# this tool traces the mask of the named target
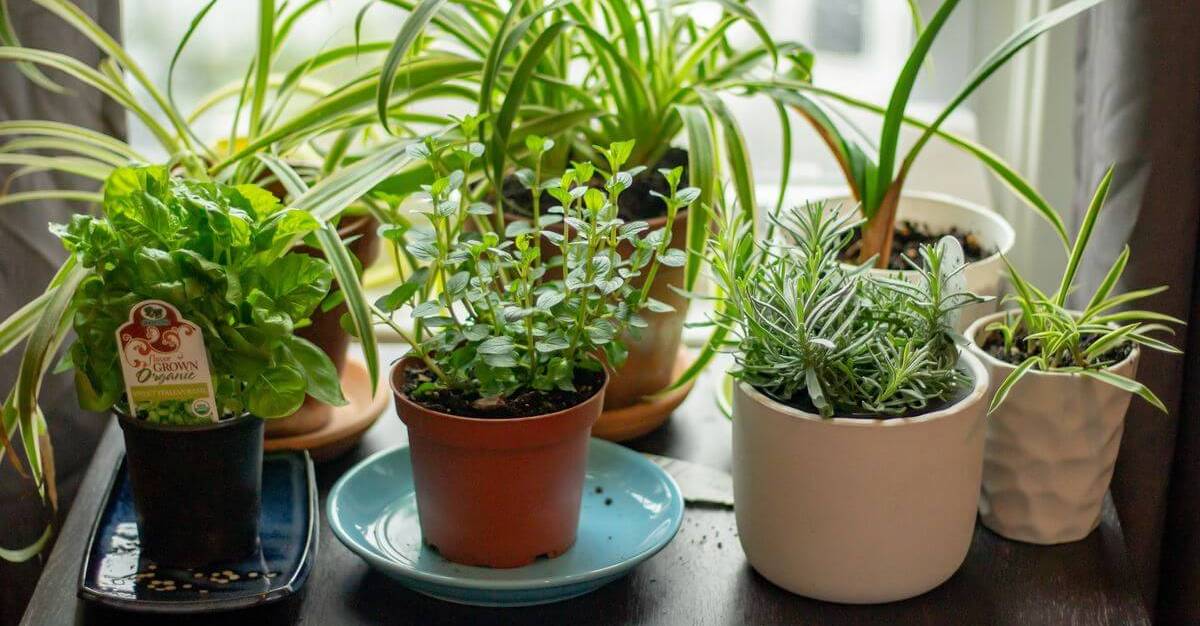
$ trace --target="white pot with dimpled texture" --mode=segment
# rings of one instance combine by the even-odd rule
[[[735,385],[733,403],[733,469],[736,517],[741,544],[751,565],[768,580],[794,593],[822,600],[846,603],[881,603],[912,597],[936,587],[953,575],[966,557],[974,531],[983,455],[985,396],[988,387],[987,372],[975,357],[963,352],[961,362],[975,381],[967,396],[949,407],[916,417],[888,419],[825,418],[776,402],[742,381]]]
[[[1125,415],[1132,397],[1131,393],[1078,374],[1030,371],[1010,390],[1003,403],[988,418],[982,487],[979,503],[981,521],[1003,537],[1036,544],[1056,544],[1081,540],[1098,526],[1104,497],[1109,487],[1122,436]],[[1014,365],[998,360],[979,347],[987,336],[986,325],[1004,318],[1002,312],[977,320],[967,331],[971,351],[979,357],[991,374],[992,386],[987,400],[1014,369]],[[1107,370],[1129,378],[1135,377],[1139,355],[1136,344],[1127,357]]]

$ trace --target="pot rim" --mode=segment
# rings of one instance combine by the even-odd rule
[[[560,417],[591,401],[606,390],[611,378],[606,369],[602,368],[603,381],[599,388],[591,395],[577,403],[558,411],[529,416],[505,418],[478,418],[451,414],[431,409],[412,400],[397,385],[397,375],[403,373],[401,368],[406,364],[418,360],[418,357],[406,355],[394,361],[391,365],[388,378],[390,387],[396,402],[415,407],[438,418],[472,425],[493,424],[522,424],[545,420],[553,420]]]
[[[1015,370],[1017,366],[996,358],[981,348],[976,339],[977,334],[984,331],[987,324],[1000,319],[1013,310],[1003,310],[983,316],[968,326],[964,334],[972,354],[988,366],[1007,372]],[[1140,356],[1140,346],[1135,342],[1128,342],[1132,344],[1131,352],[1122,360],[1100,371],[1114,372],[1127,367],[1138,360]],[[1046,371],[1031,368],[1025,373],[1040,376],[1080,379],[1084,376],[1077,372]],[[1075,309],[1068,312],[1079,313]]]
[[[978,266],[998,262],[1001,256],[1009,253],[1015,244],[1016,234],[1010,223],[1000,214],[983,206],[947,193],[914,190],[901,192],[901,198],[910,198],[937,202],[978,216],[992,223],[993,228],[1000,233],[1000,242],[995,253],[976,261],[968,262],[967,266]],[[812,202],[848,200],[858,204],[849,193],[837,193],[813,198],[805,201]],[[889,274],[914,272],[906,268],[905,270],[880,270]]]
[[[265,422],[266,420],[253,415],[248,412],[234,418],[220,420],[214,423],[191,425],[175,425],[159,424],[137,419],[114,406],[111,411],[122,425],[129,425],[144,430],[159,431],[175,433],[188,433],[209,431],[228,428],[258,419]]]
[[[950,406],[928,413],[911,417],[877,418],[845,417],[834,416],[828,418],[797,409],[769,397],[746,382],[737,381],[737,389],[749,398],[775,411],[793,418],[815,422],[831,427],[852,428],[895,428],[914,425],[951,417],[961,414],[975,405],[981,403],[990,387],[990,382],[987,370],[977,356],[967,351],[959,350],[959,363],[964,364],[970,369],[974,379],[974,385],[970,394]]]

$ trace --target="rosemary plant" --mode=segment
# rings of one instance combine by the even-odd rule
[[[412,344],[412,354],[422,360],[431,377],[412,392],[417,399],[448,390],[473,400],[474,409],[496,409],[520,391],[573,391],[581,372],[599,372],[605,364],[618,368],[626,356],[621,333],[646,325],[637,312],[644,308],[662,312],[670,307],[647,296],[659,265],[683,265],[685,254],[669,249],[671,224],[649,233],[646,222],[626,222],[616,217],[618,198],[641,168],[622,170],[634,147],[633,142],[618,142],[597,150],[604,158],[604,164],[576,163],[557,178],[545,182],[523,176],[531,186],[548,191],[558,204],[544,208],[535,203],[533,219],[509,222],[502,234],[486,228],[494,207],[479,198],[484,186],[467,181],[473,162],[483,157],[483,144],[448,140],[444,134],[412,145],[409,153],[428,162],[436,178],[426,187],[428,229],[394,225],[384,234],[404,247],[413,267],[398,266],[405,282],[376,303],[376,315]],[[696,199],[697,189],[678,189],[681,169],[662,172],[671,184],[671,194],[663,199],[676,213]],[[527,147],[537,156],[554,150],[554,141],[536,136],[528,138]],[[471,138],[479,119],[464,119],[455,135]],[[395,320],[402,307],[415,320],[411,333]],[[634,252],[624,259],[617,247],[628,240]],[[603,190],[588,184],[597,173],[604,179]],[[645,272],[646,281],[636,289],[629,281]]]
[[[917,412],[948,399],[970,381],[957,366],[959,356],[953,320],[960,307],[983,299],[963,290],[961,251],[952,237],[921,249],[920,280],[916,283],[874,275],[865,266],[849,267],[838,262],[838,254],[858,222],[812,203],[801,209],[770,217],[779,236],[767,241],[754,241],[750,222],[731,214],[722,216],[723,232],[711,242],[712,269],[721,295],[714,322],[731,334],[736,365],[731,374],[780,401],[818,412],[827,417],[838,415],[900,416]]]
[[[1080,374],[1137,394],[1160,410],[1167,411],[1160,399],[1143,384],[1107,370],[1128,355],[1128,347],[1134,344],[1169,353],[1181,353],[1176,347],[1150,335],[1157,332],[1174,334],[1168,324],[1184,324],[1178,318],[1151,311],[1124,309],[1125,305],[1165,291],[1165,286],[1113,294],[1130,257],[1129,246],[1124,248],[1082,310],[1067,310],[1067,296],[1072,291],[1078,268],[1107,194],[1113,172],[1111,167],[1099,184],[1077,234],[1058,290],[1050,297],[1025,279],[1005,260],[1015,293],[1005,298],[1018,306],[1001,320],[988,325],[980,346],[1017,366],[998,387],[988,411],[994,410],[1003,403],[1013,386],[1031,370]],[[999,345],[991,345],[994,337]]]

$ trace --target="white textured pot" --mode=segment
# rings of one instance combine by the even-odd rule
[[[846,603],[880,603],[916,596],[941,584],[959,568],[969,550],[974,530],[982,461],[987,372],[976,358],[964,352],[961,360],[976,382],[969,396],[949,408],[912,418],[891,419],[821,418],[774,401],[743,382],[735,385],[733,404],[733,470],[736,518],[741,544],[751,565],[768,580],[792,592],[822,600]]]
[[[969,263],[964,271],[968,290],[980,296],[994,296],[996,300],[971,305],[963,309],[957,329],[962,331],[978,318],[995,312],[1007,286],[1003,276],[1003,264],[1000,255],[1009,253],[1015,242],[1015,234],[1010,224],[1000,215],[979,205],[945,194],[915,191],[902,193],[897,212],[897,221],[909,220],[936,229],[955,227],[961,231],[975,234],[985,248],[997,252],[981,260]],[[851,197],[843,195],[823,198],[829,205],[847,210],[855,209],[859,204]],[[877,270],[893,276],[897,271]],[[915,277],[915,272],[905,271],[903,273]]]
[[[1077,374],[1030,371],[1010,390],[1003,404],[988,417],[983,480],[979,503],[981,519],[986,526],[1006,538],[1038,544],[1058,544],[1082,539],[1099,525],[1103,500],[1109,487],[1122,436],[1125,414],[1131,400],[1131,393]],[[979,319],[967,331],[971,351],[987,366],[993,383],[987,400],[1015,367],[984,352],[979,346],[986,335],[985,326],[1002,318],[1003,312]],[[1108,370],[1130,378],[1135,376],[1139,353],[1136,345],[1128,357]]]

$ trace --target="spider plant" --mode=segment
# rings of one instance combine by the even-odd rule
[[[1050,297],[1027,281],[1009,264],[1007,272],[1016,292],[1005,299],[1018,306],[1002,320],[988,325],[985,330],[998,336],[1001,343],[1001,354],[1016,367],[998,387],[989,407],[989,412],[1000,406],[1014,386],[1030,371],[1076,373],[1136,394],[1165,413],[1165,406],[1150,389],[1141,383],[1107,370],[1128,355],[1119,348],[1134,344],[1177,355],[1181,351],[1151,334],[1157,332],[1174,333],[1167,324],[1183,324],[1181,320],[1157,312],[1126,309],[1125,305],[1165,291],[1167,286],[1136,290],[1118,294],[1113,293],[1129,260],[1131,250],[1126,245],[1081,311],[1067,310],[1067,296],[1072,292],[1077,272],[1107,194],[1113,172],[1111,167],[1100,182],[1077,233],[1058,290]]]
[[[934,136],[939,136],[976,157],[1050,224],[1067,250],[1071,246],[1062,220],[1049,204],[1018,173],[989,151],[941,131],[941,126],[981,85],[1010,59],[1045,33],[1105,0],[1073,0],[1041,15],[1019,28],[981,62],[932,122],[924,123],[907,116],[907,110],[915,83],[936,38],[961,0],[945,0],[924,25],[918,25],[919,34],[895,84],[887,106],[882,107],[802,82],[781,80],[755,85],[772,93],[777,100],[785,102],[813,127],[836,159],[865,220],[862,230],[863,243],[858,260],[862,264],[874,257],[879,267],[885,267],[890,257],[897,210],[905,183],[913,165],[923,149]],[[836,110],[828,106],[829,101],[882,114],[882,126],[878,142],[874,144],[851,125],[842,121]],[[916,141],[904,151],[900,144],[900,131],[903,124],[914,125],[920,132]]]
[[[410,11],[383,66],[379,85],[395,84],[402,59],[433,54],[473,59],[480,65],[476,113],[488,120],[479,128],[479,140],[489,148],[480,175],[495,190],[513,166],[533,162],[518,128],[521,123],[554,140],[556,149],[539,158],[546,175],[558,175],[576,161],[594,161],[600,156],[594,147],[629,139],[636,144],[629,164],[652,169],[680,135],[686,138],[688,157],[687,179],[701,190],[701,197],[689,212],[687,249],[701,249],[709,228],[705,206],[715,205],[718,181],[726,174],[742,208],[753,213],[757,204],[748,150],[740,128],[721,98],[745,90],[735,84],[752,78],[767,80],[777,76],[801,83],[808,81],[813,55],[800,44],[775,42],[756,13],[742,0],[705,0],[699,3],[651,2],[647,0],[514,0],[507,2],[467,0],[385,0]],[[702,24],[690,9],[703,2],[721,9],[715,23]],[[756,34],[754,45],[736,48],[728,33],[741,26]],[[689,258],[685,273],[685,288],[692,288],[699,273],[700,258]],[[376,107],[385,126],[388,116],[387,89],[379,90]],[[782,145],[785,179],[790,166],[790,136]],[[415,50],[421,32],[433,39],[425,51]],[[461,76],[448,76],[446,83],[461,83]],[[782,117],[786,118],[783,101],[775,102]],[[500,227],[501,210],[492,217]]]

